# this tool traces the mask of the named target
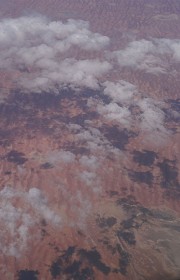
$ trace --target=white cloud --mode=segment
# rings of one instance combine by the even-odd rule
[[[0,37],[1,44],[1,48],[5,48],[8,46],[21,47],[23,46],[33,51],[34,55],[37,47],[37,50],[41,49],[45,47],[46,51],[50,46],[50,53],[52,50],[52,46],[54,46],[53,52],[63,52],[72,46],[75,45],[83,49],[94,50],[99,50],[104,47],[109,43],[109,38],[100,34],[91,32],[89,29],[89,26],[87,22],[80,20],[74,20],[70,19],[65,24],[60,21],[49,21],[46,17],[40,16],[30,16],[28,17],[23,17],[11,19],[5,19],[1,20],[0,25],[1,34]],[[40,54],[42,52],[37,52]]]
[[[131,43],[124,49],[120,50],[114,52],[114,57],[117,57],[118,63],[122,66],[135,67],[135,68],[144,70],[147,72],[159,73],[160,72],[165,72],[168,67],[168,62],[164,56],[164,55],[168,55],[172,58],[175,63],[180,61],[180,39],[154,39],[154,38],[150,40],[141,39],[143,40],[129,42]]]
[[[100,34],[91,32],[87,22],[79,20],[69,20],[65,23],[58,21],[49,21],[47,18],[40,16],[30,17],[22,17],[14,19],[5,19],[0,22],[0,50],[1,68],[8,70],[14,69],[17,70],[27,70],[26,73],[23,73],[19,82],[18,86],[30,91],[40,91],[52,89],[54,85],[71,84],[74,86],[85,86],[93,88],[98,88],[98,78],[111,69],[111,65],[106,61],[101,61],[95,58],[90,60],[86,59],[82,60],[77,60],[73,58],[69,58],[68,51],[72,46],[88,51],[98,51],[105,47],[109,42],[109,38]]]
[[[80,175],[80,177],[86,184],[87,185],[91,187],[93,190],[94,186],[96,177],[96,174],[94,172],[90,172],[85,170],[86,171],[83,171]]]
[[[89,125],[88,131],[87,129],[85,130],[82,129],[81,131],[76,134],[76,138],[78,142],[81,142],[86,143],[86,147],[92,151],[93,152],[101,152],[101,155],[105,150],[105,146],[108,150],[109,146],[109,142],[105,139],[104,138],[100,131],[98,129],[92,128]],[[106,149],[106,153],[107,151]]]
[[[93,170],[98,168],[99,164],[100,163],[98,158],[92,155],[90,156],[84,156],[86,155],[82,156],[79,160],[79,161],[81,164],[83,166],[90,169],[94,169]]]
[[[97,107],[98,112],[103,115],[104,118],[114,121],[118,121],[117,122],[122,124],[126,126],[127,124],[129,127],[129,123],[131,118],[131,114],[129,110],[124,106],[120,106],[116,103],[108,103],[110,104],[106,105],[99,104]]]
[[[56,150],[52,150],[54,151],[49,151],[44,157],[44,161],[47,161],[52,164],[65,163],[65,164],[72,163],[75,159],[75,155],[72,153],[68,151],[58,150],[60,151]]]
[[[0,250],[1,250],[3,254],[5,254],[13,256],[18,256],[21,251],[23,250],[26,245],[28,237],[27,233],[29,229],[32,225],[33,224],[33,220],[32,219],[28,213],[24,213],[22,209],[14,207],[11,202],[7,202],[9,201],[3,199],[1,201],[0,214],[1,224],[0,239],[1,237],[0,246]],[[9,237],[10,235],[10,239],[9,241]]]
[[[114,52],[115,56],[121,66],[129,66],[152,71],[156,71],[160,68],[157,65],[157,58],[156,60],[153,54],[155,52],[156,54],[156,48],[153,42],[145,40],[141,40],[139,41],[134,41],[132,42],[124,49],[117,51]]]
[[[157,44],[157,48],[158,48],[157,52],[160,54],[167,54],[171,55],[174,61],[180,62],[180,39],[165,39],[161,38],[163,39],[154,39],[155,44]]]
[[[48,206],[48,202],[46,198],[45,198],[40,190],[36,188],[31,188],[26,196],[33,208],[34,209],[35,209],[38,216],[42,217],[48,222],[52,223],[52,225],[60,225],[61,219],[58,215],[53,212]]]
[[[96,193],[101,191],[101,187],[100,178],[98,175],[98,170],[102,161],[104,157],[103,158],[102,154],[98,156],[97,157],[92,155],[88,156],[85,155],[80,157],[79,162],[81,165],[82,171],[79,175],[80,180],[85,183],[86,186],[90,187],[92,191]]]
[[[38,224],[43,219],[44,219],[53,226],[57,226],[61,224],[61,219],[54,211],[49,208],[47,199],[40,190],[36,188],[32,188],[27,192],[16,189],[12,187],[4,187],[0,192],[0,218],[1,222],[0,239],[0,249],[3,254],[13,256],[19,257],[26,248],[30,237],[29,233],[30,229],[34,227],[36,223]]]
[[[39,70],[38,71],[37,76],[31,75],[21,78],[21,86],[29,91],[37,92],[41,92],[42,90],[47,91],[51,89],[56,90],[57,85],[61,86],[70,85],[74,87],[86,87],[96,89],[99,87],[98,79],[104,74],[111,69],[111,65],[106,61],[102,62],[97,59],[87,60],[89,59],[83,60],[77,60],[73,58],[68,58],[58,63],[53,63],[53,65],[43,60],[43,65],[38,65]]]
[[[92,98],[88,100],[88,106],[91,108],[96,108],[96,111],[102,116],[103,120],[112,121],[128,129],[132,129],[137,132],[144,133],[145,131],[145,139],[153,142],[151,143],[158,142],[157,139],[165,141],[169,138],[170,133],[165,126],[165,116],[163,111],[161,108],[163,107],[163,103],[155,100],[151,98],[144,98],[142,93],[132,84],[125,81],[114,82],[107,81],[103,83],[104,89],[103,93],[113,100],[109,104],[105,104],[96,100]],[[131,105],[140,109],[138,115],[134,115],[131,111]]]
[[[73,206],[73,213],[77,214],[76,215],[76,219],[73,220],[75,221],[71,221],[70,226],[77,227],[77,226],[82,229],[87,229],[87,223],[85,222],[90,213],[92,213],[93,207],[92,200],[92,196],[91,199],[88,195],[84,195],[84,193],[80,190],[76,191],[75,190],[72,203],[75,202]]]
[[[108,96],[115,102],[124,102],[131,101],[135,94],[136,96],[137,92],[136,86],[126,81],[122,80],[119,80],[121,81],[115,82],[107,81],[103,83],[104,88],[105,86],[103,93]]]
[[[154,140],[158,143],[159,140],[161,140],[161,144],[169,135],[169,131],[165,128],[164,123],[165,116],[163,111],[160,108],[159,104],[152,99],[150,98],[146,98],[139,101],[138,104],[142,111],[142,113],[140,117],[141,121],[140,125],[142,131],[148,133],[148,138],[154,142]]]

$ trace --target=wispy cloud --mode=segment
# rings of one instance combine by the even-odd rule
[[[35,188],[30,188],[28,192],[16,189],[12,187],[4,187],[0,192],[0,217],[1,221],[0,242],[0,249],[3,254],[11,256],[19,257],[24,250],[25,250],[30,237],[29,233],[32,228],[43,219],[44,219],[53,226],[58,226],[61,224],[61,220],[60,216],[56,214],[53,210],[49,208],[47,199],[44,195],[39,189]]]
[[[52,164],[56,164],[61,163],[66,164],[74,162],[75,158],[75,155],[72,153],[68,151],[61,150],[57,151],[59,150],[53,150],[55,151],[50,151],[44,156],[44,160],[47,161]]]

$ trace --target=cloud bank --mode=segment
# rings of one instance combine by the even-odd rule
[[[73,48],[77,48],[85,51],[100,51],[109,44],[109,38],[100,34],[91,32],[87,22],[80,20],[69,20],[65,23],[58,21],[51,21],[44,17],[40,16],[33,16],[29,17],[22,17],[14,19],[5,19],[0,22],[0,50],[1,70],[20,70],[23,74],[19,82],[18,86],[32,92],[32,91],[36,92],[47,91],[58,86],[69,84],[76,86],[84,86],[94,88],[98,88],[98,80],[96,80],[112,68],[108,61],[101,61],[98,59],[87,59],[77,60],[67,55],[68,51],[72,51]]]
[[[109,59],[98,59],[100,51],[103,58],[103,49],[107,47],[110,42],[108,37],[91,31],[88,22],[80,20],[73,20],[71,19],[66,22],[56,21],[52,21],[43,16],[38,16],[27,16],[11,19],[4,19],[0,21],[0,51],[1,69],[7,71],[16,70],[21,72],[21,74],[16,82],[18,88],[30,92],[39,92],[52,90],[56,91],[60,86],[85,87],[96,89],[99,87],[100,78],[110,71],[113,67],[113,62]],[[119,66],[125,66],[153,73],[165,73],[168,67],[168,58],[175,62],[180,62],[180,39],[160,39],[152,38],[148,40],[145,39],[132,41],[123,49],[112,52],[109,52],[109,57],[114,58],[118,61]],[[123,85],[123,89],[126,93],[121,92],[121,99],[131,93],[128,83]],[[84,51],[86,59],[74,58],[75,54]],[[111,96],[116,94],[117,88],[114,87],[113,92],[111,92]],[[105,93],[109,92],[107,81]],[[89,53],[92,59],[87,59]],[[121,84],[126,82],[120,81]]]

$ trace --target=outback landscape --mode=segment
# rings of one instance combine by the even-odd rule
[[[0,6],[0,198],[0,279],[9,280],[105,280],[180,280],[180,177],[179,173],[180,159],[179,131],[180,109],[180,0],[174,0],[48,0],[30,0],[8,1],[1,0]]]

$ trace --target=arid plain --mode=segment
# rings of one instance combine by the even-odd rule
[[[73,0],[0,1],[0,196],[0,280],[50,280],[54,279],[77,280],[107,279],[112,280],[180,280],[180,228],[179,137],[180,101],[179,97],[180,85],[180,1],[176,0]]]

